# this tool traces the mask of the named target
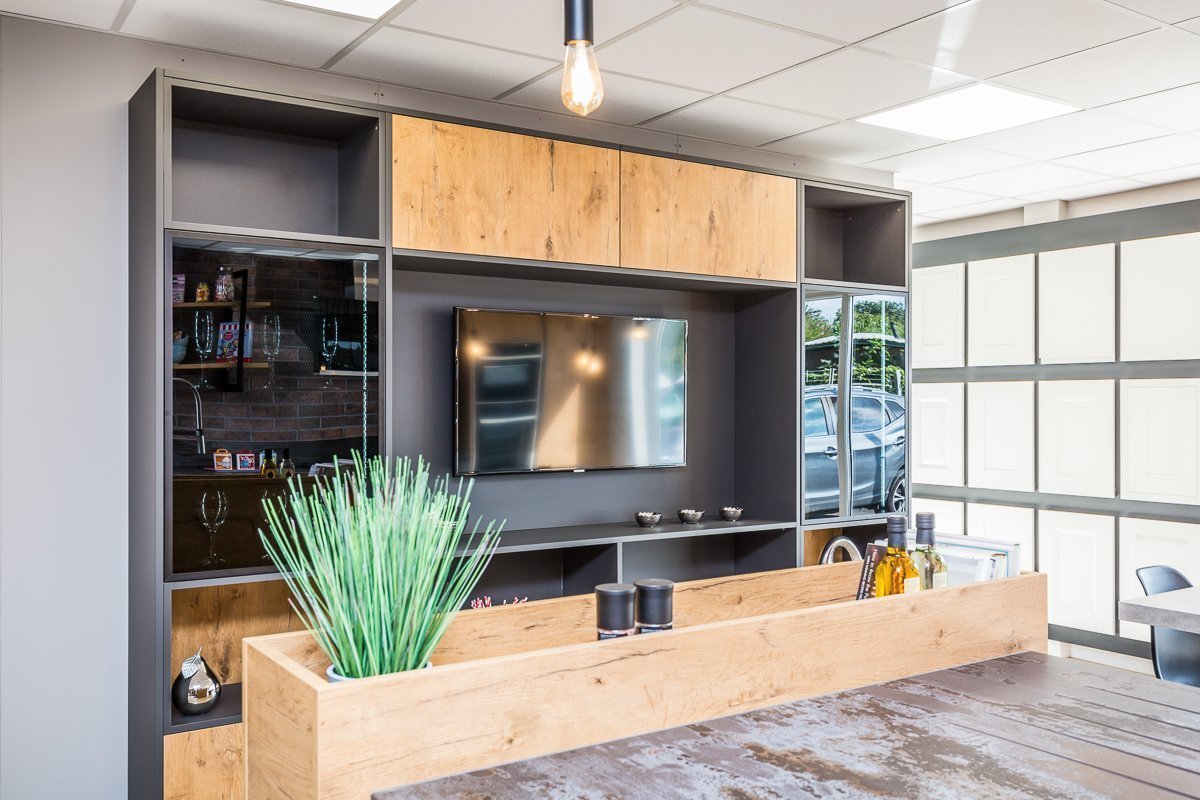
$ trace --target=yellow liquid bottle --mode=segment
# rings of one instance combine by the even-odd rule
[[[920,590],[921,586],[920,574],[907,551],[907,518],[903,516],[890,516],[887,521],[888,545],[886,554],[876,567],[875,577],[876,597],[915,592]]]

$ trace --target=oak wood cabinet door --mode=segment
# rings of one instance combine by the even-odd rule
[[[646,269],[795,282],[797,255],[796,181],[790,178],[666,158],[623,152],[621,156],[621,266]]]
[[[615,150],[417,118],[393,116],[393,245],[399,248],[615,266],[619,264],[619,152]]]
[[[235,723],[165,736],[163,740],[164,754],[164,800],[242,800],[245,796],[244,785],[243,724]]]

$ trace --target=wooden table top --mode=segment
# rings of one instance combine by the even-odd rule
[[[1126,621],[1143,623],[1196,633],[1200,633],[1200,587],[1192,587],[1119,602],[1119,618]]]
[[[1200,798],[1200,690],[1098,665],[1031,653],[1023,653],[821,697],[377,793],[376,800],[670,800],[778,800],[782,798],[1039,798]]]

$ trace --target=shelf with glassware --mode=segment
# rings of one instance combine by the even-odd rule
[[[284,475],[295,474],[303,480],[332,471],[335,460],[349,461],[353,451],[378,452],[379,372],[378,254],[324,249],[317,258],[306,249],[239,241],[236,254],[206,240],[177,238],[172,243],[172,354],[191,377],[199,372],[199,380],[175,377],[171,470],[166,491],[172,516],[165,549],[167,581],[273,571],[256,533],[264,522],[263,503],[284,491]],[[236,382],[225,359],[240,357],[242,367],[256,370]],[[241,276],[232,293],[221,282],[226,274]],[[222,295],[204,297],[210,285]],[[201,300],[187,303],[201,287]]]

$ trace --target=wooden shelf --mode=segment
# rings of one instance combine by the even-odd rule
[[[202,368],[207,369],[232,369],[236,368],[236,362],[210,362],[203,365],[196,363],[172,364],[174,371],[198,371]],[[244,369],[267,369],[269,365],[262,362],[243,363]]]
[[[242,302],[238,301],[211,301],[209,302],[181,302],[172,304],[172,308],[178,310],[217,308],[240,308]],[[268,308],[272,305],[270,301],[249,301],[245,304],[247,309],[259,309]]]
[[[728,522],[718,518],[694,524],[686,524],[669,520],[665,519],[653,528],[642,528],[634,521],[503,531],[496,552],[507,553],[613,544],[620,542],[645,541],[779,530],[795,529],[798,524],[794,521],[780,521],[752,518],[744,518],[737,522]]]
[[[184,715],[171,706],[171,718],[167,733],[177,733],[238,723],[242,721],[242,683],[229,683],[221,686],[220,694],[213,708],[202,715]]]

